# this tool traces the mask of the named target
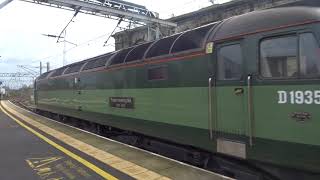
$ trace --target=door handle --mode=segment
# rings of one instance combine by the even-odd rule
[[[248,122],[249,128],[248,126],[249,132],[249,145],[252,146],[253,144],[253,124],[254,118],[253,107],[252,86],[252,75],[248,75],[247,78],[247,89],[248,93],[247,98],[248,110],[249,124]]]
[[[235,88],[234,90],[234,94],[238,96],[242,95],[244,93],[244,89],[242,88]]]
[[[214,84],[215,80],[214,77],[210,77],[208,80],[208,123],[210,139],[213,139],[214,124],[213,119],[212,108],[213,104],[212,99],[213,95],[212,97],[213,92],[212,94],[212,88],[213,90],[215,86]]]

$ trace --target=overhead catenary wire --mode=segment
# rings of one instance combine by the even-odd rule
[[[107,46],[106,45],[111,37],[119,26],[123,19],[124,18],[120,18],[117,24],[111,33],[106,41],[105,41],[103,46]]]
[[[57,42],[58,43],[61,37],[61,36],[63,33],[64,31],[65,33],[66,29],[73,20],[77,15],[78,14],[80,9],[77,9],[74,14],[73,16],[67,24],[60,33],[58,37]]]
[[[78,44],[79,45],[70,48],[65,51],[68,52],[72,50],[83,46],[88,44],[89,43],[97,40],[100,39],[104,38],[104,37],[112,35],[112,33],[109,33],[101,35],[98,36],[83,42]],[[52,55],[42,58],[35,60],[34,60],[30,63],[39,63],[37,62],[42,61],[52,58],[54,58],[62,56],[62,53],[58,53],[53,55]],[[111,44],[107,44],[104,46],[113,46],[113,47],[115,46]]]
[[[14,0],[6,0],[0,4],[0,9],[1,9],[13,1]]]
[[[108,36],[108,40],[104,43],[104,47],[107,46],[111,46],[115,47],[114,45],[108,44],[107,45],[108,41],[114,32],[115,32],[116,28],[111,32],[113,33],[104,34],[94,38],[86,41],[80,44],[78,44],[70,43],[75,45],[75,47],[73,47],[64,51],[64,53],[66,53],[76,48],[78,48],[82,46],[88,44],[86,43],[91,42],[104,37],[107,36]],[[59,35],[59,36],[52,35],[46,34],[42,34],[49,37],[58,37],[57,41],[58,43],[60,38],[66,38],[61,36],[66,29],[73,20],[77,15],[79,11],[79,8],[75,13],[71,19],[63,29]],[[32,61],[33,63],[41,61],[48,59],[62,56],[64,54],[58,53],[57,54],[49,56],[47,56],[47,57]],[[123,18],[120,18],[116,27],[119,27],[120,24],[123,20]]]
[[[97,39],[99,39],[103,37],[105,37],[105,35],[103,35],[98,37],[84,42],[75,47],[72,47],[66,50],[66,52],[69,52],[75,49],[87,44],[89,42],[91,42]],[[112,33],[108,34],[108,37],[103,46],[113,46],[111,45],[107,45],[107,44],[114,33],[119,26],[120,24],[123,20],[124,19],[120,18],[117,25],[116,26],[113,30]],[[75,13],[71,19],[63,29],[58,37],[59,37],[57,41],[59,41],[59,38],[63,38],[61,36],[65,30],[67,28],[77,15],[80,10],[79,9],[75,11]],[[60,53],[37,60],[35,60],[39,62],[40,61],[48,59],[63,56],[61,55],[63,54]],[[191,0],[183,4],[181,5],[183,6],[187,6],[196,2],[198,1],[196,0]],[[206,0],[207,2],[209,1],[207,0]],[[202,1],[204,0],[200,0]],[[176,9],[175,7],[174,9]]]

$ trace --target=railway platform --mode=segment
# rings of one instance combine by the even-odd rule
[[[57,122],[24,109],[17,106],[8,101],[1,101],[0,112],[0,147],[1,151],[0,156],[0,179],[6,180],[17,179],[42,179],[47,180],[84,179],[108,179],[112,180],[119,179],[128,179],[165,180],[169,179],[198,180],[231,180],[230,178],[207,171],[164,157],[103,137]]]

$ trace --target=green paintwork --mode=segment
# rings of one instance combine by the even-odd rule
[[[217,131],[231,134],[240,135],[248,135],[247,124],[248,119],[247,104],[247,96],[246,91],[245,93],[246,88],[241,86],[225,86],[219,87],[219,86],[214,89],[212,93],[214,94],[213,101],[214,105],[213,110],[213,114],[215,114],[213,118],[213,122],[216,125]],[[234,90],[238,88],[242,89],[244,92],[241,94],[236,94]],[[202,112],[205,113],[206,109]]]
[[[80,105],[84,111],[127,117],[176,125],[180,125],[204,129],[208,129],[208,88],[170,88],[138,89],[106,90],[82,90],[80,95],[71,91],[46,91],[39,94],[39,103],[73,109],[77,110]],[[256,137],[267,139],[314,145],[320,145],[318,138],[320,135],[320,131],[316,128],[320,126],[320,121],[316,120],[320,118],[320,113],[315,105],[300,105],[278,104],[278,90],[314,90],[313,86],[305,86],[302,88],[299,86],[286,86],[282,88],[281,86],[253,86],[254,106],[254,133]],[[235,95],[234,92],[235,87],[226,86],[224,87],[216,87],[217,125],[217,130],[225,133],[243,135],[248,135],[247,101],[246,88],[243,95]],[[133,97],[135,100],[135,109],[122,109],[110,107],[108,101],[109,97]],[[302,112],[308,112],[312,115],[312,119],[303,123],[290,118],[290,114],[297,111]],[[282,112],[277,110],[282,108]]]
[[[209,139],[208,129],[197,128],[184,125],[161,123],[155,121],[145,120],[127,117],[120,115],[113,116],[94,112],[79,111],[75,109],[67,109],[60,106],[41,105],[42,109],[67,115],[90,120],[104,124],[108,124],[109,125],[143,133],[149,135],[170,140],[178,143],[187,144],[205,149],[211,151],[215,151],[215,143]],[[306,169],[319,172],[320,162],[315,156],[320,153],[320,147],[290,142],[278,141],[266,138],[260,138],[256,137],[254,140],[254,145],[247,150],[248,160],[262,160],[269,163],[276,164],[287,167],[291,167],[299,169]],[[219,137],[224,137],[228,139],[232,139],[244,142],[249,138],[236,135],[232,135],[223,133],[219,133]],[[257,132],[264,127],[256,127]],[[108,106],[106,102],[101,104],[104,107]],[[206,125],[207,121],[203,120],[202,122]],[[203,109],[203,113],[207,114],[207,112]]]
[[[255,120],[255,133],[257,137],[267,137],[274,140],[293,142],[297,143],[313,145],[320,145],[320,139],[319,141],[320,133],[319,129],[320,125],[320,116],[319,105],[313,104],[308,105],[306,104],[278,104],[278,95],[277,91],[281,90],[290,91],[294,90],[295,91],[319,90],[319,85],[305,85],[301,86],[293,85],[287,85],[285,86],[255,86],[253,89]],[[311,114],[311,119],[304,122],[299,122],[289,116],[294,112],[306,112]]]
[[[155,88],[153,89],[150,88],[146,89],[124,89],[120,91],[115,89],[113,90],[83,90],[80,95],[78,94],[74,95],[71,91],[51,91],[41,92],[39,95],[41,100],[39,102],[40,104],[44,104],[64,107],[72,109],[76,109],[80,106],[82,106],[82,110],[91,112],[115,115],[165,123],[200,128],[205,129],[207,126],[208,113],[203,113],[208,111],[208,105],[202,102],[207,101],[207,88]],[[133,97],[135,101],[135,109],[124,109],[114,108],[109,106],[109,97]]]
[[[185,143],[204,148],[215,152],[215,145],[208,142],[208,87],[191,87],[177,88],[158,88],[110,90],[81,90],[81,95],[76,91],[69,91],[65,90],[55,91],[39,91],[39,105],[48,105],[70,109],[77,111],[80,105],[84,113],[88,112],[93,113],[105,114],[106,118],[104,123],[100,117],[100,123],[104,124],[108,124],[109,115],[112,115],[124,118],[141,119],[150,122],[168,124],[170,125],[202,129],[203,133],[198,137],[204,139],[210,147],[191,142],[198,138],[193,131],[189,131],[192,136]],[[302,148],[303,151],[295,151],[289,152],[285,150],[288,142],[292,143],[293,149],[297,149],[304,144],[316,145],[319,146],[319,132],[317,127],[319,127],[319,113],[316,105],[296,105],[278,104],[278,90],[308,90],[317,89],[311,85],[302,87],[300,86],[253,86],[254,98],[254,134],[256,138],[263,139],[262,143],[257,141],[252,148],[248,148],[248,159],[260,159],[272,163],[281,164],[284,166],[288,166],[311,169],[319,165],[319,161],[307,155],[320,153],[320,151],[309,150]],[[220,136],[235,140],[246,141],[234,135],[248,136],[247,101],[247,92],[246,87],[238,86],[219,86],[215,88],[216,92],[214,99],[216,105],[217,131],[222,132]],[[135,100],[135,109],[123,109],[111,108],[108,103],[109,97],[133,97]],[[298,122],[289,118],[290,113],[297,110],[302,111],[309,111],[312,115],[312,120],[305,123]],[[155,135],[162,138],[164,133],[168,131],[152,131],[147,135]],[[234,95],[234,89],[243,87],[244,93],[241,95]],[[181,138],[176,138],[171,135],[170,140],[177,142],[182,142]],[[300,164],[292,164],[293,160],[299,160]],[[225,134],[233,134],[232,138],[222,135]],[[278,111],[278,109],[283,109],[283,111]],[[278,142],[272,144],[268,142]],[[271,150],[269,146],[273,146]],[[275,144],[279,145],[277,148]],[[301,155],[296,157],[297,154]]]

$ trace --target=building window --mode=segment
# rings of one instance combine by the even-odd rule
[[[242,52],[240,44],[234,44],[232,45],[224,46],[219,50],[218,55],[218,80],[237,80],[241,79],[243,73],[242,66],[243,60],[242,56]]]

